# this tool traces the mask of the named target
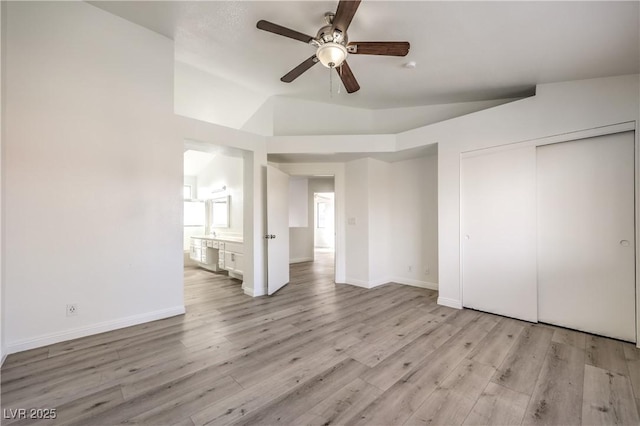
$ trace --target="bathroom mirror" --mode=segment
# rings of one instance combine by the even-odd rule
[[[215,198],[208,200],[209,210],[210,228],[229,228],[230,197],[229,195]]]

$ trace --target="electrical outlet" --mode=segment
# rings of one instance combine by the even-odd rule
[[[66,315],[69,316],[74,316],[78,314],[78,308],[77,304],[67,304],[66,309]]]
[[[429,275],[430,273],[430,268],[427,266],[424,271],[425,276],[426,275]]]
[[[413,265],[409,265],[407,268],[407,272],[410,272],[408,273],[412,272],[413,267],[411,266]]]

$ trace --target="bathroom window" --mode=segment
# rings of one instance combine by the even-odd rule
[[[187,199],[186,200],[194,198],[192,196],[192,186],[190,185],[184,185],[183,188],[183,199]]]

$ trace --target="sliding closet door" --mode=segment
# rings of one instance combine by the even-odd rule
[[[463,306],[531,321],[537,321],[536,259],[535,178],[536,169],[535,162],[536,157],[535,146],[486,154],[463,157],[461,164],[462,260]]]
[[[538,204],[538,274],[539,320],[545,322],[630,341],[636,341],[635,321],[634,162],[634,132],[629,132],[545,146],[537,148]]]

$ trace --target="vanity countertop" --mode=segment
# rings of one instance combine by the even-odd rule
[[[218,236],[208,235],[202,235],[198,236],[194,236],[191,238],[197,238],[202,239],[213,240],[229,242],[243,243],[243,237],[233,236],[228,236],[222,235]]]

